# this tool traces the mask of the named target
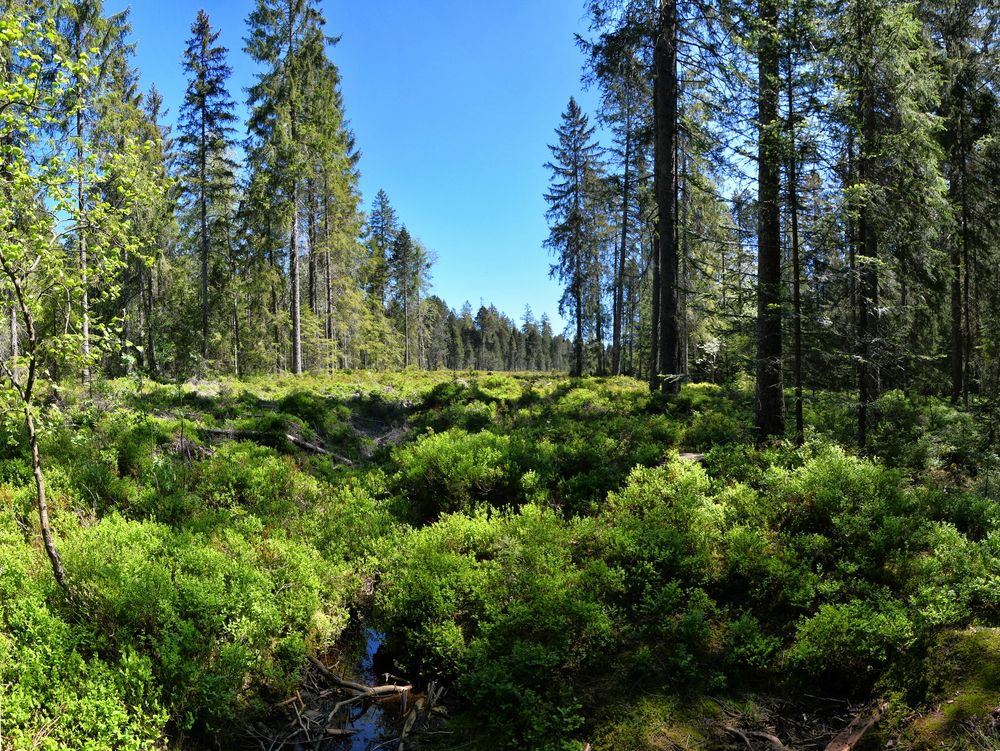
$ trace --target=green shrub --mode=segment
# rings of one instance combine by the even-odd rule
[[[855,600],[839,605],[823,605],[815,615],[802,621],[798,626],[794,643],[787,658],[791,666],[809,675],[838,680],[849,686],[856,686],[871,682],[892,658],[900,655],[913,644],[915,635],[912,623],[900,605],[886,597],[879,602]]]
[[[288,515],[299,509],[311,507],[316,501],[319,491],[315,480],[297,471],[292,458],[279,456],[274,449],[249,442],[229,442],[223,444],[205,461],[199,465],[197,489],[209,504],[225,508],[241,507],[265,517]]]
[[[162,705],[150,658],[127,644],[114,654],[97,655],[92,649],[87,624],[67,622],[48,606],[53,586],[42,561],[4,521],[0,518],[0,676],[0,720],[5,748],[82,749],[97,751],[143,751],[161,744],[168,716]]]
[[[458,679],[459,690],[471,703],[473,714],[488,728],[495,747],[553,749],[568,748],[569,738],[582,725],[581,704],[573,685],[606,661],[606,648],[615,642],[614,610],[608,603],[608,593],[621,591],[620,575],[602,562],[576,553],[594,549],[594,532],[590,523],[568,522],[554,512],[527,505],[514,515],[449,515],[403,540],[404,553],[388,571],[378,598],[380,614],[392,642],[400,647],[405,662],[424,675]]]
[[[296,680],[307,642],[327,644],[345,623],[346,613],[338,608],[337,593],[342,589],[337,573],[324,564],[314,549],[276,534],[264,536],[262,526],[251,518],[235,519],[215,540],[150,522],[134,522],[113,515],[72,535],[64,544],[64,561],[74,580],[75,594],[71,608],[85,614],[93,631],[91,648],[102,654],[118,654],[133,648],[150,660],[165,705],[178,728],[216,728],[252,706],[260,689],[268,685],[285,690]]]
[[[520,502],[519,490],[522,469],[510,452],[511,441],[509,437],[486,432],[471,434],[458,428],[439,434],[427,434],[396,452],[396,460],[400,467],[395,483],[400,492],[404,492],[411,503],[418,519],[432,519],[444,513],[462,510],[471,510],[482,504],[499,507],[514,505]]]

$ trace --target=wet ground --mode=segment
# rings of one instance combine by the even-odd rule
[[[409,689],[373,697],[336,684],[315,667],[306,674],[295,695],[277,705],[273,715],[247,729],[247,747],[271,751],[376,751],[382,749],[412,748],[421,730],[440,721],[443,712],[432,685],[427,693]],[[331,673],[346,681],[369,687],[409,685],[410,681],[392,674],[393,666],[382,647],[384,637],[378,630],[356,623],[343,640],[337,652],[329,656],[326,665]]]

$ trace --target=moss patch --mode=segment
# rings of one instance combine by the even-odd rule
[[[913,721],[903,733],[900,748],[914,751],[936,748],[979,748],[983,740],[989,739],[1000,744],[993,713],[1000,707],[1000,628],[971,628],[944,632],[929,652],[925,664],[930,710]]]
[[[662,696],[647,696],[630,705],[616,708],[616,719],[603,725],[597,730],[592,745],[594,751],[701,751],[717,747],[717,731],[714,726],[721,715],[718,705],[708,700],[689,705],[680,704],[676,697]]]

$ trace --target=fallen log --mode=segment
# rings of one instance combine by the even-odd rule
[[[824,751],[852,751],[868,732],[880,721],[882,713],[887,705],[882,703],[869,715],[865,717],[864,713],[860,713],[853,718],[849,725],[828,744]]]
[[[222,436],[236,440],[245,439],[258,441],[263,438],[277,438],[277,434],[269,433],[262,431],[202,427],[198,426],[197,430],[208,435],[215,435]],[[333,453],[321,446],[309,442],[290,433],[285,433],[282,437],[292,444],[309,452],[331,457],[340,463],[349,466],[353,466],[353,462],[347,458]]]
[[[396,685],[392,684],[379,686],[370,686],[346,680],[338,676],[316,658],[310,656],[309,661],[325,678],[339,687],[353,692],[361,696],[370,697],[381,697],[406,693],[412,690],[412,685]]]
[[[373,688],[366,685],[346,680],[341,678],[335,674],[319,660],[311,656],[308,659],[313,666],[328,680],[339,687],[354,691],[361,694],[366,694]]]

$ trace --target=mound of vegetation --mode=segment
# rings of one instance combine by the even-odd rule
[[[875,431],[879,456],[856,456],[840,446],[838,400],[816,399],[817,427],[803,446],[753,447],[747,439],[752,397],[741,389],[693,384],[669,400],[630,379],[465,375],[344,375],[307,380],[162,386],[121,381],[97,386],[94,397],[65,393],[48,401],[41,442],[56,534],[69,587],[55,585],[37,536],[29,459],[18,422],[6,422],[0,468],[0,708],[4,738],[11,747],[138,749],[171,743],[191,748],[233,740],[295,692],[314,657],[335,647],[352,621],[380,628],[399,675],[448,687],[449,732],[421,740],[437,747],[592,749],[737,748],[795,732],[781,722],[805,693],[859,705],[884,699],[887,708],[874,734],[900,748],[969,747],[995,736],[996,682],[988,661],[1000,620],[1000,511],[989,495],[991,461],[973,420],[938,401],[915,403],[889,393],[880,408],[897,422]],[[839,720],[827,714],[815,736],[833,738]]]

